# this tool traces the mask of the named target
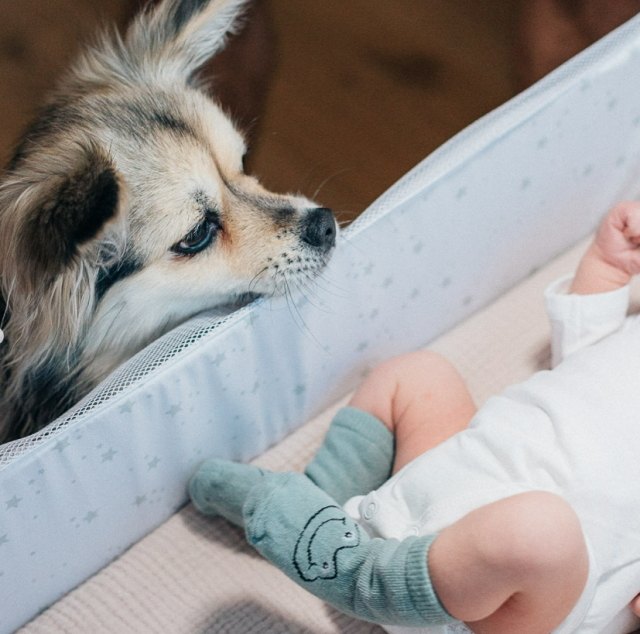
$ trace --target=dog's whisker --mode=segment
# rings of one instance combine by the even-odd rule
[[[307,302],[316,310],[322,312],[326,314],[333,314],[333,312],[328,310],[326,304],[323,303],[322,300],[316,297],[310,298],[302,291],[302,294]],[[311,292],[298,280],[296,283],[301,290],[307,290],[311,295]]]
[[[328,294],[337,297],[348,297],[346,289],[340,287],[334,283],[325,275],[327,268],[324,268],[320,274],[313,274],[307,271],[302,271],[298,274],[297,279],[305,288],[315,296],[318,301],[325,303],[319,293],[317,289],[324,294]],[[309,285],[304,285],[306,281]]]
[[[317,295],[312,287],[305,284],[304,278],[296,276],[292,283],[299,292],[302,297],[316,309],[321,310],[323,304],[321,298]]]
[[[287,305],[292,319],[300,329],[302,333],[316,343],[320,348],[324,350],[324,347],[308,327],[297,306],[293,298],[286,275],[283,276],[286,290],[285,295]]]
[[[313,195],[312,194],[312,199],[316,199],[322,188],[323,188],[332,180],[343,174],[353,171],[354,168],[343,168],[328,176],[324,179],[316,189]]]
[[[348,297],[349,294],[347,289],[338,285],[335,281],[331,280],[329,275],[327,275],[328,271],[328,267],[323,270],[321,274],[316,276],[311,276],[306,274],[307,278],[316,286],[324,292],[332,295],[336,297]]]
[[[300,289],[306,293],[303,293],[306,300],[311,302],[311,298],[315,299],[317,303],[312,305],[319,307],[323,303],[321,298],[314,287],[315,280],[309,276],[301,277],[296,275],[295,279],[295,283],[296,287]]]
[[[312,288],[317,287],[325,294],[338,298],[347,299],[351,296],[343,289],[337,287],[339,292],[337,292],[330,287],[323,286],[321,282],[326,280],[323,274],[319,276],[313,277],[309,276],[305,278],[306,281]],[[326,310],[327,303],[320,295],[316,293],[319,302],[321,303],[319,307]]]
[[[350,236],[346,235],[344,234],[346,233],[341,233],[340,236],[340,241],[345,244],[359,252],[361,255],[365,255],[365,252],[351,240]]]
[[[249,292],[253,292],[253,286],[255,282],[256,286],[258,282],[260,277],[264,272],[268,270],[269,266],[265,266],[252,278],[248,285]]]
[[[324,265],[319,271],[315,268],[312,272],[301,270],[301,274],[311,281],[320,289],[324,292],[340,297],[349,295],[348,289],[338,284],[336,280],[332,279],[331,272],[330,262]],[[346,294],[342,296],[339,292]]]

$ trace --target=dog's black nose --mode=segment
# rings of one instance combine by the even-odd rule
[[[336,237],[336,224],[335,219],[331,210],[327,208],[316,208],[307,213],[304,222],[301,239],[309,245],[327,250],[334,246]]]

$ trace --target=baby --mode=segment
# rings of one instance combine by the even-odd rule
[[[303,474],[277,473],[220,459],[204,462],[190,483],[190,495],[201,512],[220,515],[245,528],[248,542],[298,584],[348,614],[380,624],[424,628],[462,621],[476,634],[535,634],[616,631],[631,607],[639,605],[640,566],[640,321],[627,315],[630,278],[640,271],[640,204],[627,202],[614,206],[602,222],[574,277],[558,280],[544,294],[552,328],[554,370],[538,372],[526,382],[512,387],[477,410],[461,376],[445,359],[432,352],[415,352],[393,358],[376,367],[334,420],[320,449]]]

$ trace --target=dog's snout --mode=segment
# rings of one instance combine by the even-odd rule
[[[327,208],[316,208],[309,212],[305,219],[301,239],[309,245],[327,250],[334,246],[336,237],[336,224],[334,216],[331,210]]]

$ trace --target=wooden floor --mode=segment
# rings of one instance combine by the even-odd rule
[[[267,186],[279,191],[300,191],[335,209],[342,221],[352,219],[414,164],[471,122],[513,96],[512,43],[518,0],[324,0],[315,3],[296,0],[269,0],[278,45],[279,63],[249,165]],[[45,92],[66,65],[82,39],[91,35],[103,17],[124,22],[126,0],[0,0],[0,159],[4,164],[15,141]]]

